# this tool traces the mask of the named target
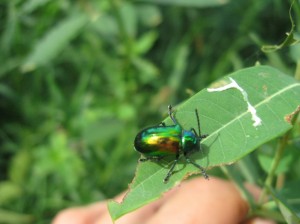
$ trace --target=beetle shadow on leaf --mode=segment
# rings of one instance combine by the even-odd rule
[[[202,161],[206,160],[206,165],[203,164],[200,166],[207,167],[209,163],[208,159],[209,149],[209,147],[207,145],[201,144],[201,146],[199,150],[194,152],[193,152],[187,156],[187,157],[195,162],[200,160]]]
[[[214,137],[212,141],[209,145],[210,146],[206,146],[205,145],[204,150],[207,160],[207,167],[209,167],[209,148],[216,142],[220,135],[218,132],[215,137]]]
[[[190,153],[186,157],[187,158],[203,167],[206,171],[206,167],[208,167],[209,161],[208,159],[209,147],[203,144],[201,144],[201,149],[198,150]],[[172,173],[172,175],[176,174],[176,173],[180,172],[185,169],[188,163],[186,160],[184,155],[180,155],[177,165],[178,164],[182,165],[179,167],[181,168],[176,167]],[[170,158],[170,160],[168,156],[168,158],[169,159],[164,161],[164,165],[159,164],[163,167],[168,169],[169,168],[172,166],[172,161],[174,161],[174,157]],[[203,161],[204,159],[206,162],[206,164],[203,164],[199,163],[199,160]]]
[[[140,160],[140,163],[147,163],[149,162],[154,163],[166,169],[168,169],[170,165],[171,166],[173,160],[174,162],[175,156],[173,155],[169,155],[167,156],[160,157],[154,158],[156,157],[152,158],[148,158],[147,160],[143,161]]]
[[[203,144],[200,145],[200,150],[193,153],[192,153],[188,156],[191,160],[196,161],[200,161],[198,160],[205,161],[206,161],[206,164],[202,164],[203,167],[205,168],[209,167],[209,150],[211,146],[215,143],[219,135],[219,132],[216,137],[211,141],[209,145]]]

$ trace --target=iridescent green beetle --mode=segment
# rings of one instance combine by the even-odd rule
[[[183,155],[187,163],[190,163],[200,169],[204,177],[208,180],[208,176],[205,171],[204,168],[197,164],[193,161],[188,158],[188,155],[193,152],[201,150],[200,144],[201,140],[207,137],[207,134],[201,135],[200,122],[198,113],[197,108],[195,111],[198,123],[198,127],[199,135],[193,127],[191,130],[185,130],[179,125],[174,116],[171,104],[168,107],[168,113],[175,125],[167,126],[162,122],[161,125],[147,128],[139,132],[136,137],[134,143],[135,150],[142,154],[145,157],[140,159],[140,161],[154,160],[158,160],[166,156],[174,155],[175,159],[172,164],[169,171],[164,179],[164,182],[167,182],[171,176],[180,156]]]

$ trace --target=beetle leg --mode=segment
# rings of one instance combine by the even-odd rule
[[[179,155],[181,154],[176,154],[176,156],[175,160],[174,160],[172,165],[171,166],[171,167],[166,176],[164,179],[164,183],[168,182],[169,179],[173,173],[173,171],[178,161]]]
[[[139,162],[143,162],[151,160],[149,161],[159,161],[165,157],[166,156],[154,156],[152,157],[147,157],[141,158],[140,157]]]
[[[208,134],[204,134],[199,136],[194,128],[191,128],[191,132],[192,130],[196,136],[197,136],[200,141],[205,138],[209,136]]]
[[[162,122],[158,125],[161,125],[165,127],[166,126],[165,122]]]
[[[204,168],[198,164],[191,160],[187,157],[185,157],[188,164],[189,163],[193,164],[193,165],[201,170],[201,172],[205,179],[209,179],[209,177],[206,172]]]
[[[191,132],[192,130],[197,137],[198,135],[195,129],[193,128],[191,128]]]
[[[139,158],[139,162],[144,162],[149,160],[149,158]]]
[[[177,125],[178,124],[174,116],[174,112],[172,111],[172,107],[170,104],[168,107],[168,114],[170,118],[171,118],[175,125],[176,124]]]

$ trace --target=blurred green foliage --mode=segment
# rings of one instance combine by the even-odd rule
[[[133,140],[139,128],[153,124],[157,124],[163,119],[168,104],[175,104],[181,102],[213,81],[229,72],[253,65],[258,61],[263,64],[268,64],[293,75],[296,63],[300,59],[297,47],[285,48],[280,51],[264,54],[260,49],[263,44],[277,44],[285,38],[285,32],[289,31],[291,26],[288,13],[290,2],[278,0],[230,1],[158,1],[92,0],[88,1],[54,0],[1,0],[0,5],[0,108],[1,114],[0,147],[0,223],[49,223],[57,211],[65,207],[88,203],[110,197],[125,189],[133,177],[138,155],[133,149]],[[293,12],[297,31],[300,17],[299,5],[295,4]]]

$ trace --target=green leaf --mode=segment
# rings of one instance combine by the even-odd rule
[[[292,3],[289,11],[289,15],[291,26],[290,32],[286,33],[286,37],[282,43],[278,45],[266,45],[262,46],[261,50],[266,53],[268,53],[276,51],[288,46],[291,46],[300,43],[300,40],[295,38],[294,39],[295,25],[291,12],[292,8],[295,1],[292,1]]]
[[[127,34],[132,38],[133,38],[136,36],[137,30],[137,12],[134,7],[133,4],[127,3],[129,2],[124,1],[123,4],[120,5],[120,12],[124,27]]]
[[[226,86],[230,81],[229,77],[233,79],[248,95],[249,101],[257,111],[257,115],[262,121],[261,125],[255,126],[250,112],[247,109],[247,104],[243,96],[239,90],[233,88],[219,92],[208,92],[206,88],[176,108],[175,116],[184,129],[189,129],[192,127],[197,127],[197,123],[195,115],[195,108],[199,110],[202,133],[210,135],[201,142],[202,151],[191,156],[196,162],[204,167],[210,168],[227,164],[231,164],[247,155],[257,147],[270,140],[283,134],[293,126],[284,118],[296,109],[299,104],[300,94],[300,83],[279,71],[267,66],[257,66],[236,72],[213,84],[212,86]],[[199,173],[199,170],[190,164],[185,164],[185,160],[183,159],[176,167],[176,172],[171,177],[168,183],[163,183],[163,180],[167,173],[169,166],[163,163],[148,162],[140,163],[137,169],[135,178],[130,186],[130,190],[121,204],[114,202],[110,202],[108,206],[112,217],[114,220],[125,214],[138,208],[160,197],[162,193],[177,185],[180,181],[193,173]],[[166,124],[171,124],[170,119],[166,118]]]
[[[22,5],[22,9],[21,10],[23,13],[27,13],[28,14],[44,5],[48,3],[51,0],[31,0],[24,2],[24,4]]]
[[[269,190],[272,196],[278,205],[281,212],[283,216],[288,224],[293,224],[300,223],[300,198],[299,187],[300,181],[290,183],[286,185],[284,189],[279,192],[273,191],[275,190],[269,189]]]
[[[0,205],[2,206],[9,202],[10,202],[19,198],[22,194],[22,188],[17,184],[11,181],[1,181],[0,184]]]
[[[278,174],[282,173],[287,172],[293,159],[293,155],[290,153],[285,155],[280,159],[280,161],[279,165],[277,168],[275,173],[278,175]],[[259,162],[263,170],[268,173],[270,170],[273,159],[274,158],[268,155],[263,154],[259,154],[258,157]]]
[[[223,5],[229,2],[229,0],[142,0],[143,2],[147,2],[163,4],[172,5],[182,6],[193,7],[209,7]]]
[[[116,120],[110,119],[100,119],[102,120],[95,121],[91,124],[87,125],[83,130],[83,138],[86,142],[90,144],[100,142],[102,142],[108,139],[110,139],[114,136],[119,135],[119,133],[123,130],[123,126],[121,122],[119,120],[115,119]]]
[[[80,14],[76,15],[66,19],[49,31],[35,46],[33,50],[29,55],[20,69],[24,72],[28,72],[35,69],[39,66],[43,65],[47,63],[57,56],[63,49],[75,36],[79,34],[80,31],[87,22],[87,16]]]
[[[152,63],[151,62],[140,57],[134,57],[132,61],[137,70],[140,71],[140,77],[141,81],[143,84],[153,82],[154,79],[158,77],[159,72],[158,68]]]
[[[158,35],[158,33],[153,31],[151,31],[143,34],[136,42],[135,50],[137,55],[142,54],[144,54],[148,52],[151,47],[153,47],[154,43],[157,39]]]
[[[21,224],[32,223],[35,221],[35,217],[32,215],[23,214],[12,211],[1,209],[0,210],[0,223],[12,224],[19,223]]]
[[[139,21],[147,27],[154,27],[161,23],[162,21],[162,16],[160,11],[158,7],[153,5],[150,2],[149,6],[148,4],[143,4],[137,5],[137,12]]]

